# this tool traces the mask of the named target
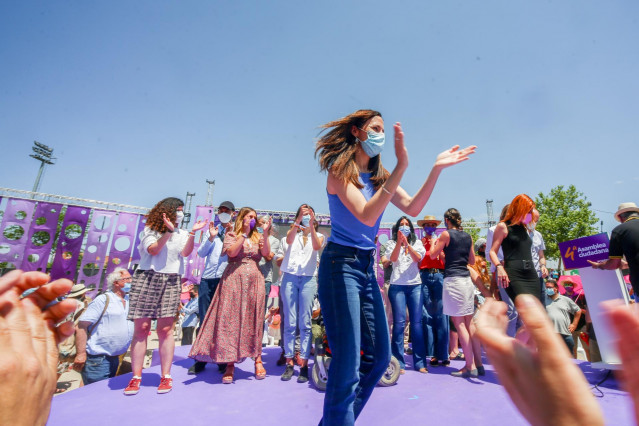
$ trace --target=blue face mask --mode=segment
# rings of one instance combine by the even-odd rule
[[[370,157],[374,157],[378,155],[382,152],[385,142],[385,133],[378,133],[371,131],[366,131],[368,136],[366,140],[360,142],[365,153]]]
[[[409,236],[411,232],[410,231],[410,227],[405,225],[399,227],[399,231],[407,237]]]
[[[131,289],[131,281],[127,281],[129,282],[126,282],[124,286],[123,286],[121,290],[125,293],[129,293]]]
[[[548,296],[552,296],[556,293],[554,293],[554,289],[552,288],[548,288],[547,287],[546,292]]]
[[[259,228],[258,226],[257,231],[259,234],[263,234],[264,231],[263,230],[260,226]]]
[[[301,222],[302,226],[307,227],[309,226],[311,217],[309,216],[311,215],[304,215]]]
[[[431,235],[435,233],[436,231],[436,227],[424,227],[424,232],[425,230],[426,234]]]

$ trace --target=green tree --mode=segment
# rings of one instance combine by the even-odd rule
[[[577,238],[591,235],[597,231],[596,225],[599,220],[591,208],[591,204],[582,192],[578,191],[573,184],[566,188],[561,185],[554,188],[546,195],[540,192],[535,201],[540,214],[540,219],[537,225],[537,229],[544,238],[546,249],[544,253],[547,258],[558,260],[561,258],[558,247],[558,243]]]
[[[469,234],[472,237],[473,243],[477,241],[480,237],[480,234],[482,230],[474,219],[469,219],[468,221],[464,221],[463,224],[463,230]]]

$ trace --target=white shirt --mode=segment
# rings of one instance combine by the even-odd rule
[[[319,260],[319,251],[313,249],[311,233],[309,233],[306,245],[303,244],[303,233],[299,232],[295,235],[293,243],[289,246],[286,241],[286,237],[281,239],[280,246],[278,250],[277,257],[284,257],[280,269],[283,272],[299,276],[315,276]],[[326,239],[322,234],[317,234],[322,240],[322,248],[326,245]]]
[[[494,232],[497,226],[496,224],[488,229],[486,239],[486,250],[489,252],[493,244]],[[501,245],[497,254],[499,262],[502,263],[504,259],[503,252]],[[496,269],[492,260],[493,259],[488,259],[491,265],[490,268],[490,273],[494,273]]]
[[[546,249],[543,237],[536,229],[531,233],[529,233],[532,239],[532,245],[531,249],[532,259],[539,278],[542,276],[539,252]]]
[[[157,255],[153,256],[149,254],[148,247],[158,241],[163,236],[159,232],[151,230],[149,227],[145,227],[138,248],[141,257],[139,265],[139,270],[154,270],[155,272],[171,274],[178,274],[182,275],[184,272],[184,259],[181,255],[181,252],[184,248],[188,239],[188,231],[181,229],[176,229],[167,242]]]
[[[415,262],[409,253],[408,255],[405,249],[401,248],[396,262],[393,262],[393,268],[390,280],[390,284],[401,285],[414,285],[422,283],[419,271],[419,261]],[[426,251],[420,239],[418,239],[411,245],[420,256],[420,261],[424,256]],[[386,250],[385,255],[389,260],[392,252],[396,246],[396,241],[390,239],[385,245]]]

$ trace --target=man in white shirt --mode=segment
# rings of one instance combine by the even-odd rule
[[[535,208],[532,213],[531,230],[529,230],[529,234],[532,240],[532,246],[531,251],[533,263],[537,272],[537,274],[540,280],[540,300],[545,306],[546,298],[546,293],[545,278],[548,277],[548,271],[546,267],[546,260],[544,250],[546,249],[543,237],[535,228],[539,220],[540,215],[537,209]]]

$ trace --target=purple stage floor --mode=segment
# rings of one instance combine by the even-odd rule
[[[130,379],[130,374],[96,383],[54,397],[48,424],[52,426],[87,425],[206,425],[214,424],[245,425],[317,425],[322,411],[323,395],[310,384],[297,384],[295,378],[287,383],[279,380],[284,368],[275,365],[280,348],[266,348],[263,357],[268,374],[266,380],[258,381],[254,378],[252,360],[247,360],[236,367],[234,385],[223,385],[216,366],[210,364],[205,371],[196,376],[187,376],[187,370],[193,363],[187,356],[190,347],[177,347],[172,372],[174,388],[170,393],[162,395],[155,393],[160,380],[160,367],[156,365],[144,370],[141,392],[134,396],[124,396],[122,392]],[[363,425],[418,424],[447,425],[518,425],[527,423],[510,401],[490,365],[486,364],[487,375],[478,379],[461,379],[450,376],[449,372],[462,367],[463,361],[453,361],[450,367],[431,368],[426,376],[409,369],[395,386],[375,390],[357,423]],[[603,410],[608,425],[633,425],[632,406],[628,396],[611,376],[599,388],[604,394],[597,399]],[[579,363],[590,384],[598,383],[605,375],[605,371],[591,369],[589,363]]]

